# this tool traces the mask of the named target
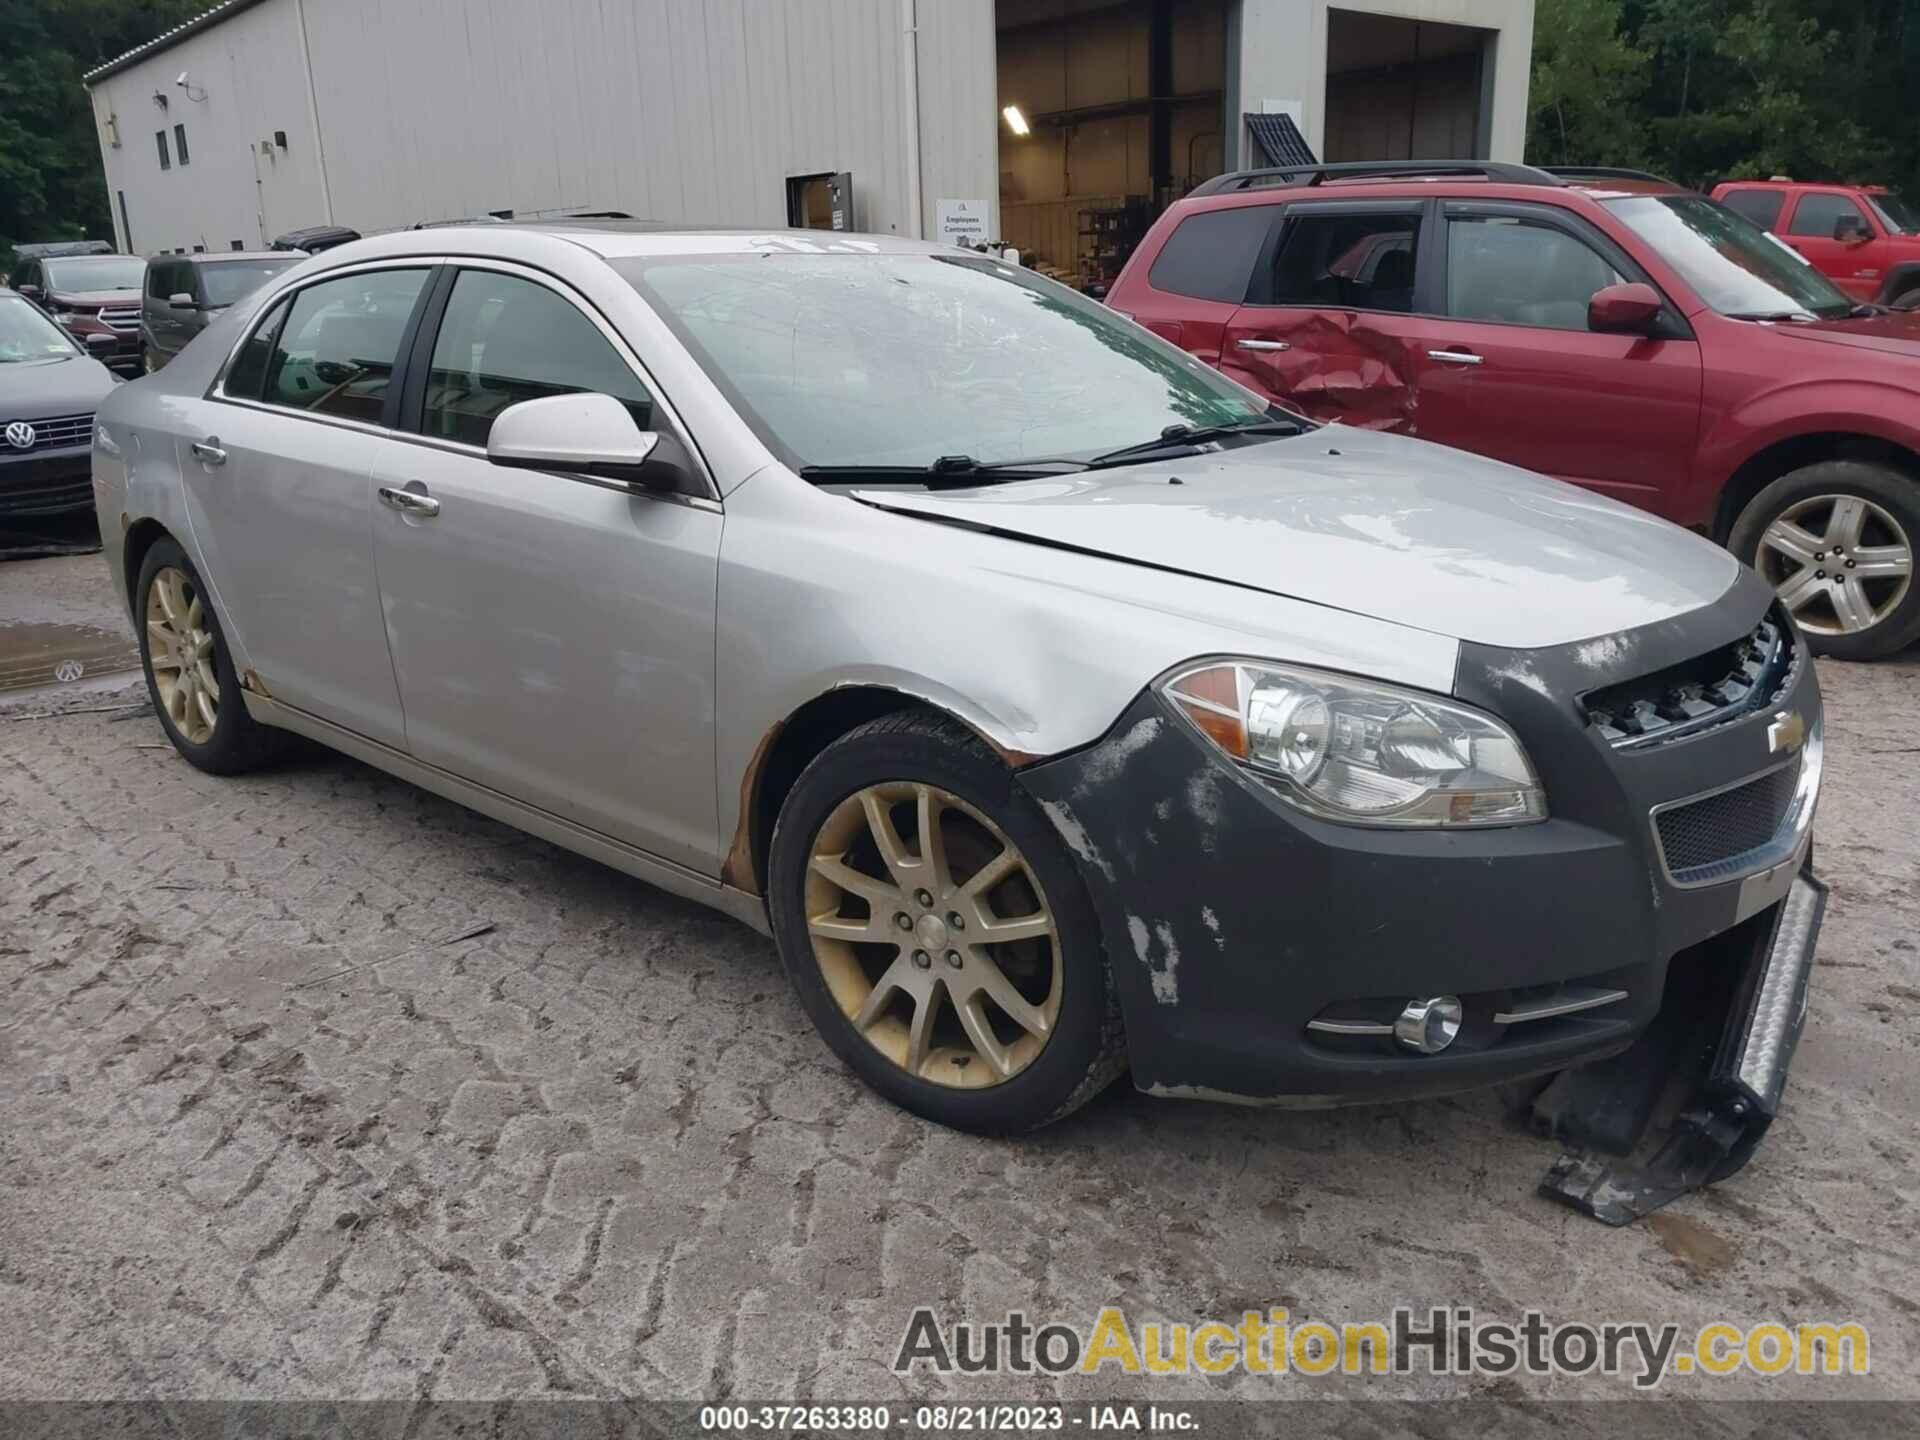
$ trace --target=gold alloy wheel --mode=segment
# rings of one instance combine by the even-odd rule
[[[204,744],[211,740],[216,726],[219,691],[214,662],[214,641],[195,581],[179,568],[168,566],[156,572],[148,592],[146,615],[149,667],[163,708],[175,728],[191,743]]]
[[[1872,501],[1853,495],[1826,495],[1807,498],[1787,508],[1762,534],[1755,566],[1773,586],[1802,629],[1815,634],[1834,636],[1860,633],[1886,620],[1904,602],[1913,579],[1914,542],[1891,513]]]
[[[887,782],[866,787],[845,799],[822,825],[811,846],[804,901],[813,952],[836,1004],[865,1039],[892,1062],[923,1080],[955,1088],[984,1088],[1002,1083],[1034,1063],[1053,1032],[1061,1003],[1063,968],[1058,929],[1038,879],[1017,846],[991,820],[950,792],[923,783]]]

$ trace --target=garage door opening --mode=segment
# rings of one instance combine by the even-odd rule
[[[1328,12],[1328,63],[1325,116],[1325,160],[1488,159],[1493,32],[1470,27],[1333,9]]]
[[[1222,121],[1229,3],[1221,0],[996,0],[999,105],[999,177],[1001,234],[1038,269],[1067,283],[1096,290],[1112,280],[1144,232],[1165,206],[1220,170],[1224,151]]]

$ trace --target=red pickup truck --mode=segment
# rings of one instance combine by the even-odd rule
[[[1657,177],[1623,171],[1548,171],[1497,163],[1406,162],[1239,172],[1209,181],[1160,217],[1115,282],[1107,303],[1270,399],[1321,420],[1399,431],[1510,462],[1635,504],[1723,541],[1773,583],[1816,649],[1845,659],[1885,655],[1920,638],[1920,589],[1912,574],[1920,520],[1920,317],[1867,307],[1733,210]]]
[[[1902,309],[1920,308],[1920,214],[1901,197],[1882,187],[1773,180],[1723,182],[1712,191],[1714,198],[1785,241],[1850,296]]]

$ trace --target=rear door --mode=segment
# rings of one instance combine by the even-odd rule
[[[1882,286],[1889,257],[1889,244],[1877,218],[1852,195],[1840,190],[1816,190],[1799,193],[1782,227],[1785,240],[1850,296],[1861,301],[1874,300]],[[1843,240],[1838,237],[1843,228],[1855,238]]]
[[[1421,358],[1420,435],[1608,493],[1657,512],[1690,474],[1702,405],[1702,363],[1698,344],[1676,311],[1663,316],[1664,338],[1590,333],[1587,306],[1596,291],[1621,282],[1652,282],[1627,254],[1598,230],[1556,206],[1448,201],[1441,206],[1443,230],[1435,247],[1444,316]]]
[[[1269,251],[1269,238],[1281,212],[1272,202],[1196,211],[1180,221],[1151,260],[1141,284],[1126,284],[1115,306],[1147,328],[1214,366],[1222,366],[1227,327],[1248,297],[1256,264]]]
[[[500,262],[473,261],[447,277],[413,351],[405,423],[414,438],[384,447],[375,489],[409,491],[433,503],[432,513],[380,504],[372,516],[382,602],[404,710],[407,748],[422,761],[700,872],[717,874],[713,672],[721,508],[701,474],[687,476],[689,493],[660,494],[601,479],[494,466],[485,444],[497,415],[517,401],[585,390],[608,394],[626,404],[642,430],[678,431],[678,424],[630,351],[589,303],[549,275]]]
[[[1219,364],[1227,373],[1278,401],[1318,419],[1409,432],[1414,428],[1419,353],[1431,323],[1416,303],[1432,205],[1423,200],[1289,202],[1256,267],[1249,298],[1226,325]]]
[[[207,400],[183,400],[177,453],[194,531],[208,559],[225,623],[237,631],[248,658],[273,698],[393,747],[404,743],[404,731],[372,560],[373,470],[399,408],[394,368],[425,299],[434,261],[375,264],[318,280],[276,304],[252,332]]]

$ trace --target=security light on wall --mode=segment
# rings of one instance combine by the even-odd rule
[[[1030,134],[1030,126],[1025,116],[1017,105],[1011,104],[1003,108],[1002,115],[1014,135],[1023,137]]]
[[[176,86],[186,92],[188,98],[196,103],[204,102],[207,97],[207,93],[204,87],[198,87],[191,84],[189,80],[188,72],[183,71],[176,78],[174,82]]]

